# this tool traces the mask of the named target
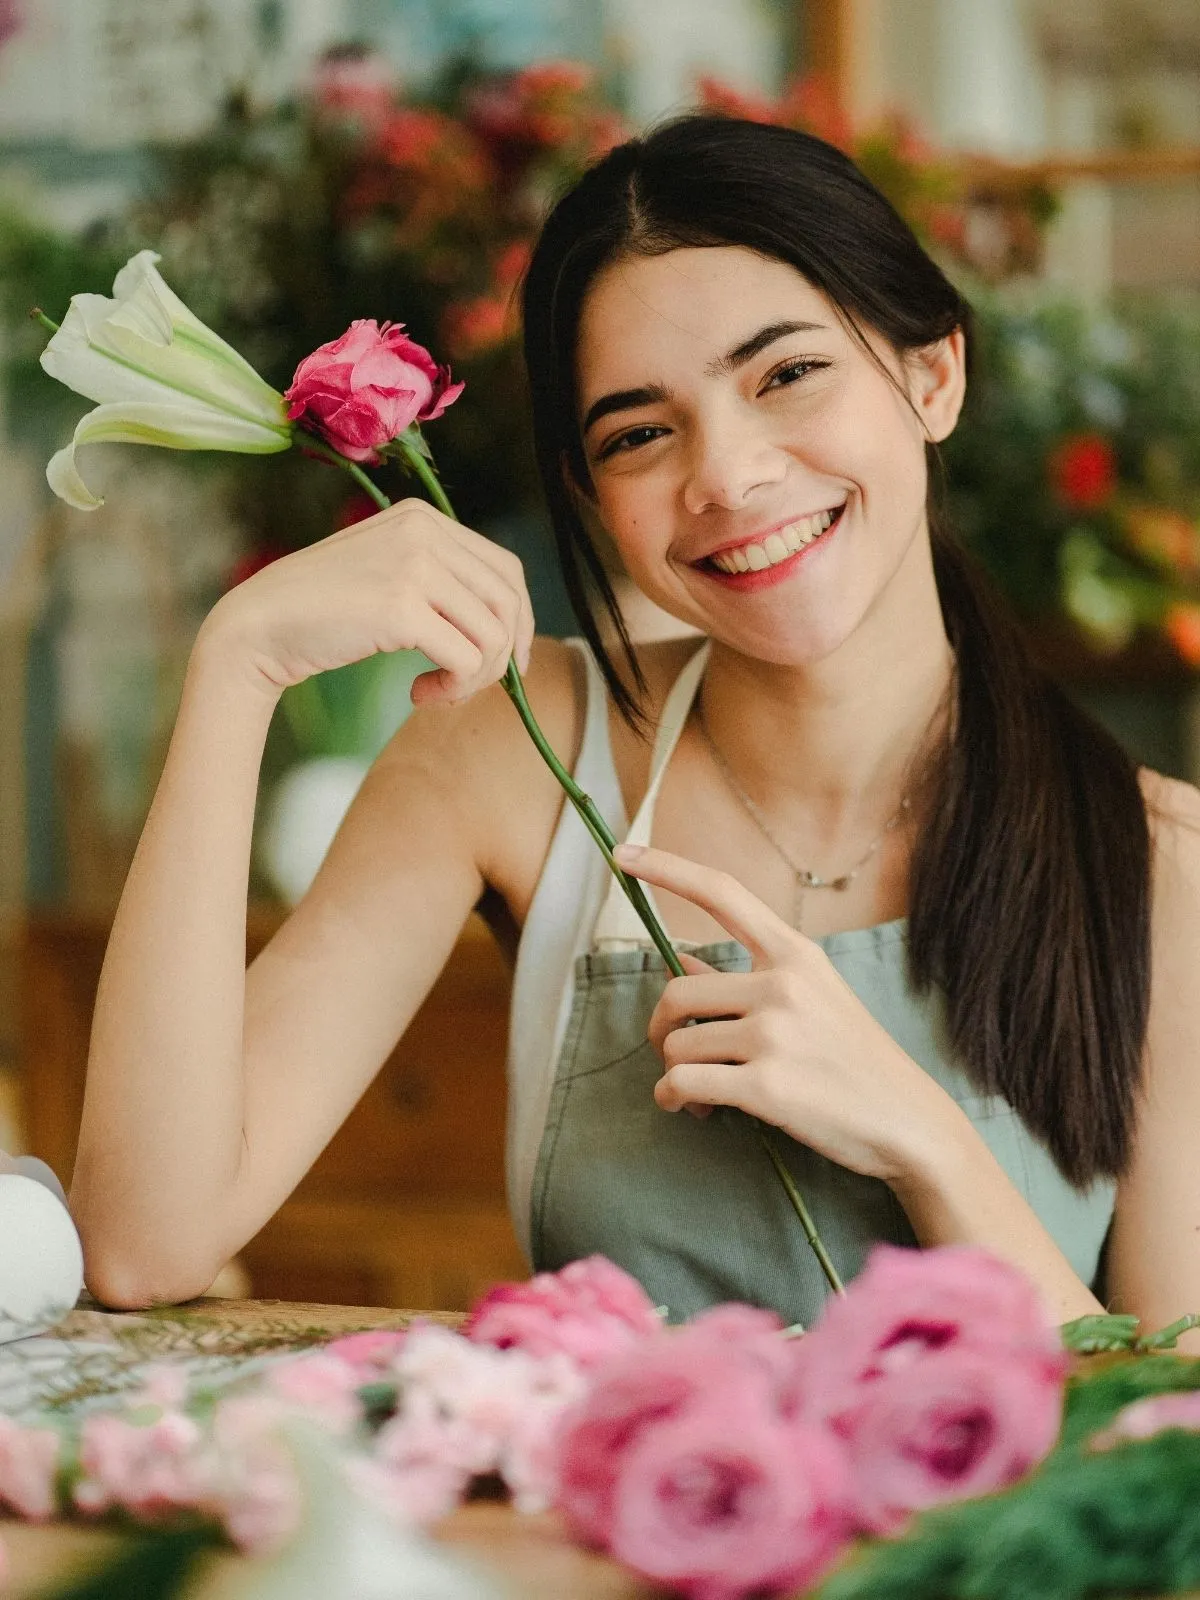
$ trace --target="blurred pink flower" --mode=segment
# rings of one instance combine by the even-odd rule
[[[232,1542],[246,1554],[265,1555],[281,1549],[301,1526],[303,1499],[293,1453],[282,1432],[296,1409],[283,1399],[258,1390],[225,1397],[217,1403],[212,1420],[211,1443],[205,1454],[208,1481],[206,1507],[220,1518]]]
[[[1200,1433],[1200,1390],[1149,1396],[1124,1407],[1103,1430],[1094,1435],[1088,1443],[1093,1450],[1105,1450],[1125,1441],[1147,1439],[1167,1429],[1178,1429]]]
[[[268,1390],[337,1433],[348,1431],[362,1420],[363,1410],[357,1391],[362,1380],[355,1366],[337,1354],[324,1350],[285,1361],[269,1370],[266,1381]]]
[[[321,436],[339,452],[354,461],[378,464],[378,450],[415,423],[436,419],[462,392],[463,384],[451,384],[449,368],[438,366],[425,348],[405,336],[402,324],[378,324],[372,319],[359,319],[339,338],[323,345],[301,362],[285,395],[288,417]]]
[[[52,1429],[25,1428],[8,1418],[0,1416],[0,1509],[7,1508],[19,1516],[32,1520],[43,1520],[51,1516],[56,1508],[55,1482],[60,1446],[59,1434]]]
[[[74,1487],[74,1501],[79,1510],[95,1516],[117,1506],[149,1520],[180,1508],[196,1506],[204,1501],[208,1485],[196,1450],[202,1436],[196,1422],[180,1413],[167,1411],[150,1423],[138,1423],[116,1413],[98,1413],[85,1418],[80,1429],[79,1460],[82,1475]]]
[[[747,1308],[722,1307],[683,1329],[665,1331],[618,1354],[597,1372],[589,1392],[565,1417],[560,1447],[557,1502],[578,1538],[604,1547],[612,1534],[616,1490],[627,1457],[645,1432],[708,1404],[714,1395],[723,1396],[745,1416],[781,1416],[794,1364],[793,1346]],[[754,1318],[754,1327],[745,1327],[747,1312]]]
[[[396,73],[390,61],[381,53],[359,45],[346,45],[328,50],[319,60],[314,71],[310,92],[318,117],[353,123],[365,136],[375,134],[387,121],[393,109],[397,86]]]
[[[661,1330],[661,1322],[651,1300],[635,1279],[604,1257],[597,1255],[570,1264],[555,1273],[542,1273],[525,1283],[501,1285],[479,1299],[462,1331],[470,1341],[506,1349],[519,1348],[536,1357],[561,1352],[589,1369],[620,1350]]]
[[[748,1412],[735,1396],[715,1388],[677,1418],[646,1429],[625,1460],[616,1489],[610,1549],[619,1560],[693,1600],[739,1600],[747,1594],[807,1587],[822,1575],[847,1544],[854,1528],[850,1475],[843,1447],[825,1430],[789,1426],[752,1407]]]
[[[990,1351],[959,1347],[892,1373],[863,1388],[858,1409],[841,1420],[854,1471],[859,1514],[865,1527],[884,1535],[900,1532],[914,1512],[942,1503],[975,1497],[1002,1488],[1020,1479],[1044,1458],[1057,1439],[1062,1417],[1063,1383],[1050,1369]]]
[[[368,1330],[337,1339],[324,1347],[327,1354],[333,1355],[359,1369],[361,1375],[364,1369],[370,1374],[388,1370],[409,1336],[409,1330]],[[372,503],[369,515],[377,509]]]
[[[845,1295],[830,1300],[820,1321],[798,1344],[798,1377],[807,1419],[835,1421],[858,1404],[863,1386],[961,1347],[992,1352],[999,1358],[1025,1358],[1052,1383],[1062,1384],[1068,1361],[1057,1329],[1030,1280],[1016,1268],[979,1249],[964,1247],[917,1250],[880,1245],[874,1249],[863,1272],[851,1283]]]

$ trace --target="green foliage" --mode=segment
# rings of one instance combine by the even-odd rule
[[[207,1553],[224,1541],[212,1529],[192,1528],[150,1531],[133,1539],[111,1560],[63,1586],[43,1590],[36,1600],[171,1600],[193,1582]]]

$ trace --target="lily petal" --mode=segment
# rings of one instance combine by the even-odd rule
[[[153,267],[154,253],[146,251],[135,257],[116,276],[117,299],[88,293],[74,296],[62,325],[41,355],[43,369],[70,388],[102,404],[133,402],[178,404],[181,395],[199,403],[217,405],[252,423],[284,429],[287,425],[282,397],[231,347],[198,320],[170,290]]]
[[[77,509],[92,510],[104,502],[87,487],[76,466],[75,452],[82,444],[109,442],[135,443],[184,450],[213,450],[257,454],[276,453],[290,447],[290,430],[284,432],[234,416],[214,407],[181,403],[177,392],[170,404],[148,401],[101,405],[81,418],[70,444],[57,452],[47,466],[46,479],[54,493]]]

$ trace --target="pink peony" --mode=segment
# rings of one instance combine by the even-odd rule
[[[1167,1429],[1178,1429],[1200,1433],[1200,1390],[1149,1396],[1124,1407],[1111,1421],[1106,1428],[1092,1437],[1089,1443],[1092,1450],[1106,1450],[1121,1442],[1147,1439]]]
[[[403,325],[359,319],[339,338],[323,345],[301,362],[285,395],[289,417],[316,433],[346,457],[357,462],[378,463],[378,450],[415,423],[436,419],[462,393],[463,384],[451,384],[449,368],[438,366],[427,350],[404,335]]]
[[[858,1404],[862,1389],[887,1375],[963,1347],[991,1352],[998,1358],[1026,1359],[1050,1381],[1061,1385],[1068,1363],[1059,1332],[1030,1281],[1016,1268],[979,1249],[965,1247],[913,1250],[881,1245],[874,1249],[864,1270],[843,1295],[830,1301],[816,1327],[799,1342],[798,1373],[807,1419],[835,1421]]]
[[[639,1339],[658,1333],[662,1325],[653,1304],[635,1279],[604,1257],[597,1255],[571,1263],[556,1273],[541,1273],[526,1283],[502,1284],[479,1299],[462,1331],[469,1340],[506,1349],[519,1348],[536,1357],[559,1352],[567,1355],[583,1367],[592,1368]]]
[[[1031,1362],[1003,1360],[991,1352],[960,1347],[889,1374],[862,1389],[859,1408],[841,1419],[855,1476],[859,1515],[865,1527],[879,1534],[893,1534],[902,1529],[914,1512],[945,1502],[977,1497],[1018,1481],[1045,1457],[1057,1439],[1062,1417],[1063,1389],[1061,1378]]]
[[[851,1481],[843,1447],[825,1430],[790,1426],[752,1408],[747,1412],[736,1396],[715,1388],[678,1418],[647,1429],[625,1460],[615,1494],[610,1550],[619,1560],[694,1600],[738,1600],[747,1593],[807,1587],[823,1574],[848,1543],[853,1527]]]
[[[616,1490],[627,1457],[646,1431],[707,1405],[714,1394],[727,1397],[745,1416],[784,1417],[784,1399],[792,1382],[794,1347],[752,1312],[753,1324],[747,1327],[746,1308],[722,1308],[682,1329],[663,1332],[620,1353],[597,1372],[587,1396],[565,1417],[559,1455],[558,1503],[576,1534],[586,1542],[604,1547],[612,1534]],[[741,1321],[742,1338],[734,1325]]]
[[[56,1509],[55,1484],[59,1453],[59,1435],[52,1429],[25,1428],[8,1418],[0,1416],[0,1509],[7,1509],[29,1520],[43,1520],[50,1517]]]

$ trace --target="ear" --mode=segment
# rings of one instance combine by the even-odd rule
[[[965,339],[961,329],[955,329],[950,335],[930,345],[907,352],[906,363],[911,401],[921,419],[929,442],[941,442],[954,430],[963,404],[966,384]]]

